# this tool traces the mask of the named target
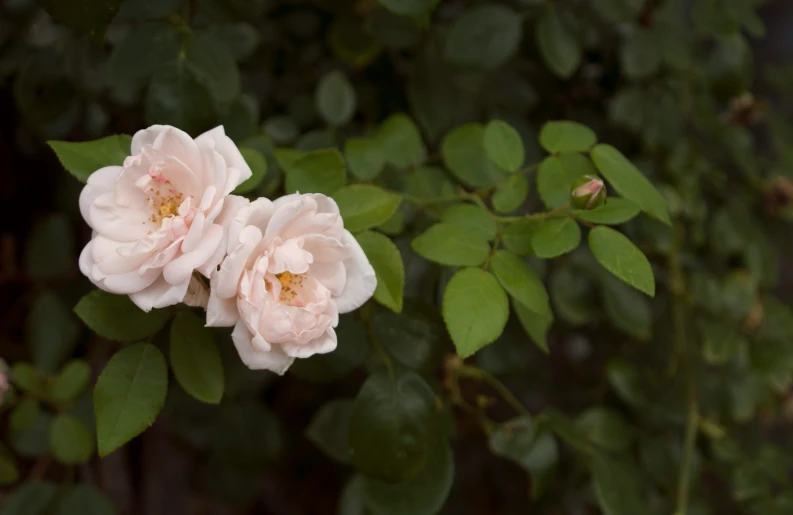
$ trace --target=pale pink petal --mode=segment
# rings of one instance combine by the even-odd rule
[[[158,136],[163,132],[169,128],[169,126],[163,125],[153,125],[145,129],[141,130],[135,133],[133,136],[131,144],[131,155],[136,155],[140,153],[144,146],[149,146],[153,145]]]
[[[150,286],[160,275],[160,270],[154,269],[142,273],[138,271],[135,271],[123,274],[106,275],[102,280],[102,289],[112,293],[121,294],[132,294]],[[97,278],[96,269],[94,266],[93,276]]]
[[[122,255],[119,248],[129,243],[120,242],[98,235],[93,239],[92,256],[95,264],[103,274],[122,274],[130,272],[139,268],[150,258],[151,252],[131,255]]]
[[[314,262],[309,269],[309,274],[316,279],[331,292],[332,296],[340,296],[344,289],[347,281],[347,271],[343,262],[339,261],[335,262]]]
[[[337,339],[336,334],[333,328],[329,328],[318,337],[304,344],[288,343],[283,343],[279,345],[287,355],[296,358],[307,358],[316,354],[323,354],[331,352],[337,348]]]
[[[117,166],[110,166],[101,168],[90,175],[85,186],[82,190],[79,199],[79,205],[81,214],[86,222],[91,226],[90,217],[90,207],[99,195],[105,193],[111,193],[114,189],[119,175],[123,167]]]
[[[240,235],[239,240],[239,245],[229,253],[220,265],[220,269],[212,274],[213,282],[213,291],[220,298],[229,298],[234,297],[237,293],[239,280],[243,270],[251,254],[259,243],[262,237],[261,231],[256,226],[246,226]]]
[[[93,282],[92,274],[92,270],[94,266],[92,251],[93,240],[90,240],[85,246],[81,252],[78,262],[81,273],[88,278]]]
[[[312,254],[314,262],[340,262],[346,259],[350,256],[350,251],[340,238],[331,237],[320,234],[309,234],[304,237],[304,249]]]
[[[184,253],[192,252],[199,244],[202,240],[204,235],[205,221],[205,217],[203,212],[199,212],[193,220],[189,229],[182,242],[181,251]]]
[[[118,241],[134,241],[145,237],[152,228],[148,219],[150,213],[146,211],[127,208],[118,206],[112,193],[104,193],[95,199],[89,210],[91,227],[98,233]]]
[[[272,259],[269,266],[269,271],[274,274],[279,274],[288,271],[294,274],[303,274],[308,271],[310,265],[313,261],[313,255],[302,248],[303,243],[302,238],[295,238],[287,241],[275,248],[272,254]]]
[[[180,161],[195,174],[196,178],[201,179],[201,158],[199,148],[195,141],[185,132],[175,127],[169,126],[165,126],[166,128],[156,136],[152,145],[153,149],[160,155],[173,157]],[[204,183],[200,189],[202,190],[211,184]]]
[[[237,299],[232,296],[231,298],[221,298],[217,295],[216,284],[216,275],[210,280],[210,291],[209,300],[207,306],[206,325],[210,327],[229,327],[235,325],[239,319],[239,313],[237,307]]]
[[[205,263],[215,252],[222,238],[223,230],[219,225],[211,225],[206,231],[195,249],[176,258],[166,265],[163,269],[163,276],[166,281],[171,284],[180,284],[188,281],[193,271]]]
[[[147,312],[154,308],[158,309],[177,304],[182,301],[187,292],[189,284],[189,280],[179,285],[171,285],[162,278],[159,278],[148,287],[139,291],[129,294],[130,299],[141,309]]]
[[[236,182],[227,193],[231,191],[244,181],[251,177],[252,172],[235,144],[225,133],[223,126],[218,126],[211,130],[204,133],[196,138],[196,143],[200,145],[209,145],[211,143],[215,151],[219,153],[225,160],[227,167],[237,169],[239,174],[236,178]]]
[[[295,225],[295,220],[315,214],[317,206],[315,201],[311,198],[307,196],[300,196],[287,203],[280,203],[276,200],[275,210],[267,226],[264,236],[267,241],[277,236],[281,236],[283,239],[287,239],[281,235],[289,230],[292,225]],[[306,235],[306,232],[301,233]]]
[[[342,240],[350,251],[350,257],[343,262],[346,268],[347,283],[342,293],[334,299],[340,313],[346,313],[355,310],[367,301],[373,294],[377,284],[375,273],[365,254],[356,240],[346,229]]]
[[[251,369],[256,370],[270,370],[279,375],[283,375],[294,361],[294,358],[287,356],[279,346],[273,346],[269,352],[260,351],[254,348],[251,341],[253,336],[248,330],[242,322],[238,322],[235,327],[232,333],[232,339],[243,363]]]

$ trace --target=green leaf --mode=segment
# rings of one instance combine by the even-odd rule
[[[500,167],[509,172],[516,172],[522,167],[525,160],[525,149],[520,134],[510,125],[500,120],[493,120],[485,127],[483,143],[485,150],[489,158]]]
[[[555,465],[558,460],[558,447],[552,433],[546,430],[536,429],[532,421],[527,417],[518,417],[505,422],[497,426],[495,430],[489,435],[489,448],[495,454],[515,462],[528,472],[533,473],[547,470]]]
[[[596,171],[590,160],[579,154],[562,154],[558,156],[548,156],[542,162],[538,170],[537,185],[540,196],[547,208],[552,209],[559,208],[570,201],[570,194],[574,181],[582,175],[597,175]]]
[[[53,515],[72,515],[76,514],[85,515],[116,515],[118,511],[109,498],[100,490],[88,484],[80,484],[70,488],[59,498]]]
[[[123,0],[75,0],[67,3],[57,0],[37,0],[38,4],[46,10],[53,20],[79,33],[87,34],[95,43],[103,44],[106,30],[121,8]]]
[[[541,417],[542,422],[560,438],[576,450],[585,453],[590,453],[592,449],[590,444],[578,430],[572,420],[563,413],[553,408],[548,408],[542,412]]]
[[[580,123],[569,121],[549,121],[543,125],[539,137],[542,147],[550,153],[567,153],[582,152],[587,150],[595,145],[597,141],[595,133],[591,129]]]
[[[345,161],[337,149],[322,149],[307,153],[300,157],[289,166],[285,167],[286,177],[286,193],[322,193],[330,196],[337,190],[345,185],[346,180]]]
[[[98,451],[102,458],[138,435],[152,424],[165,402],[168,380],[167,366],[164,358],[157,348],[148,343],[139,343],[125,347],[114,355],[108,363],[99,377],[94,392],[94,406],[97,428]]]
[[[351,120],[355,112],[356,106],[356,95],[353,87],[343,72],[337,70],[324,74],[318,84],[315,100],[317,111],[330,126],[343,126]]]
[[[612,388],[623,401],[632,406],[637,408],[641,408],[647,405],[648,400],[642,389],[641,378],[637,369],[633,364],[620,360],[612,360],[607,367],[607,377]]]
[[[333,193],[333,198],[337,203],[344,221],[344,227],[351,232],[355,233],[378,226],[388,220],[398,208],[401,202],[401,196],[386,191],[376,186],[364,184],[354,184],[342,188]]]
[[[512,9],[502,5],[484,4],[470,8],[454,21],[447,35],[444,52],[447,61],[457,66],[480,70],[494,70],[506,64],[517,52],[522,36],[522,21],[520,16]]]
[[[581,219],[595,224],[614,225],[618,225],[626,222],[638,215],[641,209],[636,203],[622,198],[614,197],[608,197],[603,205],[591,210],[577,210],[573,211],[574,216]]]
[[[41,394],[44,388],[44,379],[40,371],[30,363],[20,361],[13,364],[11,371],[11,379],[14,384],[23,391],[35,394]]]
[[[346,485],[342,491],[339,500],[336,515],[368,515],[369,513],[364,504],[363,493],[363,476],[359,474],[353,476],[351,480]]]
[[[497,184],[505,178],[505,173],[488,157],[484,144],[485,127],[481,124],[469,123],[458,127],[446,134],[441,143],[441,150],[446,167],[461,181],[467,185],[474,187],[487,187]]]
[[[609,145],[601,144],[593,148],[591,156],[594,163],[599,171],[620,195],[638,204],[640,208],[654,218],[670,226],[671,222],[668,212],[666,200],[643,174],[626,158],[615,148]]]
[[[180,311],[175,318],[171,327],[170,342],[170,361],[175,377],[184,390],[195,398],[203,402],[211,404],[219,404],[223,396],[224,386],[224,370],[219,354],[211,333],[204,325],[204,321],[188,311]]]
[[[515,254],[507,250],[498,250],[493,256],[491,263],[491,270],[504,288],[514,299],[541,316],[547,316],[551,313],[548,295],[544,285],[540,279],[527,263]]]
[[[365,474],[391,482],[401,482],[417,475],[425,466],[430,449],[430,437],[435,417],[435,396],[432,390],[418,374],[406,369],[393,367],[381,369],[369,376],[356,397],[350,423],[349,439],[351,451],[351,459],[356,468]]]
[[[68,402],[73,400],[85,390],[91,379],[91,367],[86,361],[80,360],[72,360],[63,367],[57,376],[49,389],[52,399],[58,402]]]
[[[267,162],[264,156],[258,151],[254,149],[240,146],[239,150],[248,165],[251,169],[252,173],[251,177],[236,187],[232,194],[242,194],[251,192],[260,185],[267,173]]]
[[[159,68],[152,79],[147,90],[145,105],[146,119],[153,124],[164,124],[179,127],[189,133],[194,134],[213,126],[217,116],[217,101],[213,97],[209,89],[186,63],[185,59],[177,59],[166,66]]]
[[[616,280],[604,281],[602,293],[604,310],[615,327],[636,339],[643,341],[650,339],[652,328],[652,307],[649,300],[639,292],[622,282]]]
[[[496,223],[486,210],[477,205],[467,204],[460,204],[448,208],[443,213],[441,219],[443,223],[458,226],[467,230],[470,235],[477,239],[491,240],[495,239],[498,228]]]
[[[35,281],[45,281],[63,277],[73,270],[76,259],[74,244],[74,234],[67,216],[61,212],[56,214],[49,215],[37,222],[27,239],[24,260],[24,268],[27,276]]]
[[[379,145],[378,141],[372,138],[354,137],[347,139],[345,143],[344,152],[349,170],[354,176],[363,181],[374,179],[381,173],[385,165],[386,157]]]
[[[388,352],[407,367],[424,372],[429,372],[439,363],[444,346],[447,340],[445,328],[441,316],[433,306],[417,299],[407,299],[402,313],[396,313],[386,310],[376,310],[372,318],[372,324],[375,335]]]
[[[538,258],[553,258],[572,251],[578,247],[581,239],[581,232],[577,223],[569,218],[560,218],[558,219],[551,219],[543,221],[537,225],[532,238],[532,247]]]
[[[377,0],[378,3],[393,13],[404,16],[414,17],[418,17],[426,14],[432,10],[438,2],[440,0]]]
[[[496,340],[502,334],[508,318],[509,312],[507,295],[497,280],[491,273],[475,268],[464,268],[456,273],[448,283],[444,292],[442,310],[444,320],[460,357],[467,358],[480,349]]]
[[[594,488],[598,503],[603,511],[604,515],[633,515],[644,512],[647,504],[640,495],[639,472],[625,463],[619,460],[600,453],[595,453],[591,459],[590,468],[594,484]]]
[[[351,399],[337,399],[324,404],[313,417],[305,433],[306,437],[328,456],[341,463],[349,463],[349,455],[350,451],[349,438],[350,421],[354,404]]]
[[[93,434],[80,420],[73,416],[62,414],[56,417],[50,428],[49,440],[53,456],[60,462],[67,465],[74,465],[86,462],[91,458],[94,450]]]
[[[230,102],[240,94],[240,76],[238,68],[233,56],[227,49],[209,30],[192,30],[184,46],[184,66],[188,68],[199,82],[203,84],[214,99],[221,103]]]
[[[48,141],[48,145],[54,150],[64,168],[82,183],[86,182],[91,174],[101,168],[108,166],[120,166],[129,154],[131,145],[131,137],[127,135],[112,135],[94,141],[82,142]]]
[[[115,295],[96,289],[84,296],[75,306],[74,311],[83,322],[92,330],[99,335],[112,340],[129,342],[141,340],[152,336],[162,329],[172,314],[171,310],[165,309],[144,312],[133,303],[127,295]]]
[[[664,46],[655,33],[649,30],[638,28],[635,32],[625,39],[621,47],[620,56],[622,69],[629,78],[636,79],[640,79],[648,77],[656,73],[659,69],[662,63]]]
[[[453,183],[449,180],[442,169],[434,167],[422,166],[411,172],[407,176],[405,180],[405,186],[407,194],[424,202],[429,203],[445,202],[459,198],[459,194]]]
[[[490,252],[490,248],[486,240],[471,234],[471,232],[460,226],[444,223],[439,223],[432,226],[426,231],[412,241],[412,248],[420,255],[426,259],[445,265],[454,266],[477,266],[483,263]]]
[[[256,28],[249,23],[226,23],[209,26],[209,29],[216,39],[223,44],[236,61],[243,61],[249,58],[256,49],[260,41],[259,34]]]
[[[375,299],[382,304],[397,313],[402,310],[405,275],[404,266],[400,252],[394,243],[387,237],[373,231],[367,231],[355,235],[374,270],[377,278],[377,284],[374,294]]]
[[[395,114],[388,117],[378,128],[374,137],[382,150],[386,163],[398,169],[402,169],[419,165],[426,159],[427,153],[419,129],[411,118],[403,114]]]
[[[535,220],[524,219],[510,224],[503,229],[502,242],[505,248],[519,255],[527,255],[532,253],[533,249],[531,245],[531,241],[535,230],[539,223]]]
[[[16,483],[19,479],[19,472],[15,463],[8,456],[0,455],[0,485],[6,485]]]
[[[498,185],[492,197],[493,206],[497,212],[504,213],[512,212],[524,203],[528,194],[529,188],[528,182],[524,176],[520,175],[512,175],[503,183]]]
[[[605,18],[613,23],[622,23],[635,21],[640,13],[644,4],[644,0],[600,0],[594,5],[597,9]]]
[[[608,227],[600,226],[590,231],[588,238],[589,246],[597,261],[618,278],[642,292],[652,297],[655,295],[655,283],[651,266],[644,254],[624,235]]]
[[[739,331],[730,327],[726,324],[715,319],[699,319],[698,324],[703,340],[703,354],[705,359],[709,364],[716,365],[722,365],[726,363],[736,355],[741,348],[747,348],[748,344],[746,337],[742,335]]]
[[[268,136],[277,144],[288,144],[295,140],[299,135],[300,129],[294,119],[285,115],[277,115],[267,119],[262,125],[262,131]]]
[[[42,412],[40,402],[32,397],[25,397],[19,402],[11,413],[10,419],[11,427],[15,430],[25,431],[29,429],[35,424]]]
[[[65,358],[70,355],[80,335],[80,328],[73,316],[63,304],[59,297],[49,291],[44,291],[35,298],[25,321],[26,339],[31,349],[36,367],[44,373],[54,373]]]
[[[362,481],[362,487],[365,504],[374,515],[435,515],[442,509],[451,490],[454,477],[454,457],[448,442],[437,442],[432,445],[425,466],[417,475],[404,482],[397,484],[388,483],[374,478],[363,476]]]
[[[159,69],[165,66],[179,54],[179,34],[173,25],[166,23],[147,23],[132,29],[129,33],[114,49],[110,57],[106,74],[106,80],[109,86],[122,91],[126,91],[132,88],[136,89],[144,86]]]
[[[594,444],[606,450],[617,452],[626,450],[631,445],[632,433],[630,428],[622,417],[616,411],[601,407],[592,407],[580,415],[575,422],[578,431]]]
[[[582,54],[582,50],[579,42],[574,35],[564,26],[553,8],[548,8],[538,20],[536,25],[537,43],[543,60],[554,74],[565,79],[570,78],[580,65]]]
[[[547,339],[547,333],[553,322],[553,315],[550,311],[546,314],[539,314],[523,305],[523,304],[514,300],[513,306],[521,325],[524,329],[529,337],[544,353],[549,354]]]
[[[47,481],[29,481],[21,484],[5,498],[0,514],[5,515],[45,515],[50,507],[53,503],[58,492],[58,485]]]
[[[356,368],[360,366],[367,357],[369,349],[368,332],[366,326],[357,315],[341,315],[339,325],[336,329],[337,341],[337,348],[333,352],[325,354],[315,354],[309,358],[296,360],[288,372],[308,381],[321,383],[334,381],[346,376]]]

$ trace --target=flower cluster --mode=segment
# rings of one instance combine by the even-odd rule
[[[97,287],[112,293],[128,295],[144,312],[182,302],[207,308],[207,326],[234,326],[232,337],[241,358],[249,368],[272,370],[282,375],[295,359],[335,350],[338,315],[356,309],[372,296],[376,285],[375,273],[358,243],[345,228],[335,201],[322,194],[292,194],[273,200],[261,197],[253,201],[230,193],[251,175],[251,170],[232,141],[220,126],[194,139],[175,127],[156,125],[133,135],[131,153],[122,166],[103,167],[90,176],[80,196],[80,210],[94,234],[80,255],[80,269]],[[209,293],[198,276],[209,278]]]

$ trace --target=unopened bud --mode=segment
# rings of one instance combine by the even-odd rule
[[[603,181],[595,176],[589,175],[585,175],[578,178],[573,184],[571,190],[571,202],[576,208],[588,210],[596,208],[604,203],[607,195],[607,190]]]

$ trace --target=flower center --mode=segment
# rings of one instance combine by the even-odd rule
[[[306,277],[304,274],[293,274],[290,272],[286,271],[275,275],[281,285],[280,295],[278,299],[279,303],[286,304],[292,306],[303,307],[304,303],[299,298],[300,294],[300,290]]]
[[[161,195],[161,190],[155,190],[152,197],[150,198],[154,212],[149,219],[152,223],[161,224],[164,218],[178,215],[178,210],[184,199],[183,193],[177,193],[171,190],[171,194],[165,195]]]

